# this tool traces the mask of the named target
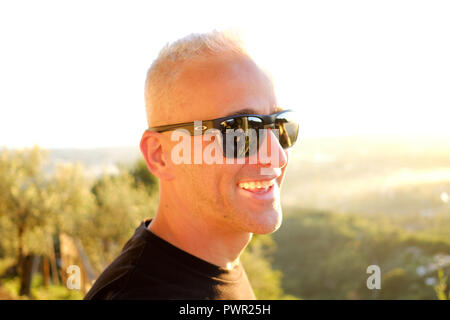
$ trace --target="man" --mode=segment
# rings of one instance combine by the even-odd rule
[[[143,135],[140,146],[149,170],[159,179],[160,189],[159,204],[155,217],[144,221],[116,259],[101,275],[84,299],[256,299],[239,258],[254,234],[264,234],[274,232],[281,224],[280,188],[288,161],[287,149],[296,141],[298,127],[289,112],[280,112],[271,80],[248,55],[239,41],[224,33],[215,31],[207,34],[193,34],[163,48],[148,72],[146,84],[146,109],[149,128]],[[180,141],[174,138],[177,129],[185,142],[181,161],[178,152]],[[210,155],[217,161],[203,159],[199,162],[198,152],[206,158]],[[226,130],[240,132],[230,138]],[[240,116],[243,114],[251,114],[257,116]],[[216,150],[208,154],[207,150]]]

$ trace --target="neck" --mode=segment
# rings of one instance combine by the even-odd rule
[[[225,229],[223,225],[209,219],[204,218],[193,210],[188,208],[180,201],[170,201],[161,195],[159,205],[156,215],[152,220],[148,228],[156,235],[186,252],[215,265],[229,269],[239,264],[239,257],[251,239],[253,233],[243,232],[239,232]]]

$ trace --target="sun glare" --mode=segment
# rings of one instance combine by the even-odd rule
[[[198,2],[160,3],[138,2],[134,5],[124,6],[114,2],[100,1],[93,3],[81,1],[71,6],[55,1],[48,1],[38,4],[27,0],[27,6],[14,2],[1,3],[0,13],[3,47],[0,63],[0,84],[2,88],[0,119],[0,144],[12,147],[29,146],[36,143],[46,147],[79,147],[136,145],[146,125],[143,96],[143,86],[146,70],[164,44],[192,32],[202,32],[214,29],[231,29],[240,33],[254,56],[273,76],[280,106],[300,111],[302,137],[310,137],[408,135],[450,137],[449,115],[450,59],[450,42],[445,41],[450,24],[446,10],[450,5],[424,2],[398,1],[379,1],[375,3],[355,1],[295,2],[257,3],[229,2],[218,8],[216,3]]]

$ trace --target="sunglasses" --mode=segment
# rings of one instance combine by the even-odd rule
[[[259,151],[268,129],[275,130],[274,132],[282,148],[285,149],[292,147],[297,141],[299,126],[297,120],[296,113],[291,110],[285,110],[269,115],[247,114],[237,115],[208,120],[167,125],[148,128],[147,131],[156,132],[162,132],[180,129],[184,129],[188,131],[191,136],[206,134],[218,134],[219,139],[223,150],[223,155],[227,158],[241,158],[250,156]]]

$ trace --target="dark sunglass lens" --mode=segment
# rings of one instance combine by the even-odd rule
[[[248,127],[247,136],[248,138],[246,142],[246,151],[245,156],[252,156],[258,151],[259,147],[264,139],[264,130],[260,130],[264,128],[264,124],[262,119],[257,117],[248,117]]]
[[[279,131],[279,141],[281,146],[286,149],[294,145],[297,140],[299,126],[294,112],[285,112],[277,116],[276,121],[276,127]]]
[[[260,128],[263,128],[263,120],[257,117],[238,117],[226,120],[221,123],[222,127],[223,145],[223,152],[226,158],[242,158],[254,154],[257,150],[261,140],[258,136]]]

